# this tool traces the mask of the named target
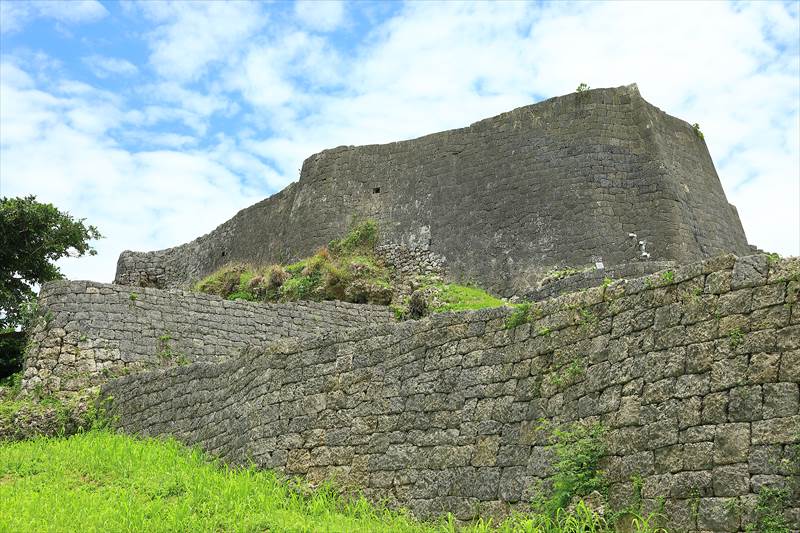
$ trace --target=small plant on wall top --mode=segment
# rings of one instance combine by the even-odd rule
[[[700,129],[700,127],[698,123],[693,123],[692,128],[694,132],[697,136],[699,138],[704,141],[704,135]]]
[[[530,317],[531,303],[525,302],[518,305],[512,314],[506,319],[505,326],[506,329],[511,329],[517,327],[530,321]]]
[[[576,89],[577,94],[578,93],[581,93],[589,90],[591,88],[585,83],[581,82]]]

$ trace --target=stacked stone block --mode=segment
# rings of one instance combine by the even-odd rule
[[[394,314],[384,306],[359,305],[342,302],[302,302],[275,304],[224,300],[216,296],[182,291],[172,291],[79,281],[56,281],[43,285],[39,301],[42,316],[32,335],[32,342],[27,354],[22,387],[28,391],[69,394],[106,381],[115,376],[149,368],[182,365],[197,361],[220,361],[252,346],[260,346],[279,339],[311,337],[325,332],[374,324],[384,324],[394,320]]]
[[[123,430],[144,435],[171,434],[236,464],[254,460],[259,466],[360,487],[366,495],[404,505],[423,518],[451,511],[461,520],[522,509],[553,473],[553,456],[542,421],[555,425],[577,422],[601,422],[606,428],[607,453],[602,462],[609,484],[609,500],[617,509],[634,499],[634,479],[640,478],[644,511],[663,507],[673,531],[742,531],[749,522],[761,487],[783,487],[791,492],[786,515],[792,525],[800,522],[797,479],[797,450],[800,443],[800,304],[800,259],[773,261],[764,255],[739,258],[726,256],[543,301],[533,308],[531,322],[509,329],[505,326],[512,310],[505,308],[439,315],[416,322],[383,325],[269,346],[219,363],[200,363],[125,376],[106,384],[103,392],[111,396]]]
[[[728,252],[744,255],[751,253],[735,208],[728,203],[705,144],[687,122],[670,116],[645,101],[635,85],[569,94],[517,109],[461,128],[385,145],[343,146],[314,154],[305,161],[298,181],[275,195],[244,210],[208,234],[182,246],[151,253],[123,252],[118,262],[117,283],[185,287],[231,261],[259,264],[292,263],[346,233],[352,224],[368,218],[378,221],[382,244],[401,244],[411,249],[426,249],[445,259],[452,281],[471,281],[502,296],[522,295],[553,268],[591,264],[593,256],[601,256],[608,267],[638,260],[640,253],[629,233],[646,242],[653,260],[669,260],[684,263]]]

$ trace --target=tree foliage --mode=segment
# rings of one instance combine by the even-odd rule
[[[59,269],[53,262],[63,257],[79,257],[86,254],[95,255],[97,251],[87,242],[92,239],[99,239],[101,235],[95,226],[84,224],[84,219],[76,219],[67,213],[59,210],[51,204],[37,202],[34,195],[21,198],[0,198],[0,316],[0,330],[13,329],[23,324],[25,306],[36,296],[32,286],[63,277]]]

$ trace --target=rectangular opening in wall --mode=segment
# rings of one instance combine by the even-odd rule
[[[376,187],[374,188],[373,189],[373,194],[377,194],[380,193],[381,190],[380,187]]]

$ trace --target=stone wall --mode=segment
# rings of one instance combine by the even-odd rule
[[[27,352],[22,387],[28,391],[41,388],[43,392],[74,392],[122,374],[147,368],[181,365],[197,361],[218,361],[238,353],[250,346],[259,346],[281,338],[314,336],[324,332],[393,321],[394,314],[384,306],[360,305],[337,302],[305,302],[270,304],[226,300],[206,294],[124,286],[81,281],[58,281],[45,284],[40,293],[39,304],[43,317],[32,336],[33,341]]]
[[[509,308],[444,314],[418,321],[372,327],[267,347],[217,364],[201,363],[125,376],[108,383],[102,391],[111,396],[121,429],[145,435],[171,434],[234,463],[249,462],[316,480],[330,478],[362,488],[367,496],[402,504],[424,518],[450,510],[463,520],[476,515],[501,515],[512,508],[523,508],[537,486],[552,474],[552,456],[541,420],[557,424],[579,421],[600,421],[606,428],[607,455],[603,460],[612,505],[618,508],[634,497],[633,476],[641,475],[644,510],[654,509],[662,498],[674,531],[732,532],[745,528],[761,486],[786,486],[793,490],[787,512],[791,524],[800,523],[796,472],[800,439],[800,304],[800,258],[771,263],[766,256],[723,257],[540,302],[532,311],[533,321],[508,330]]]
[[[633,263],[626,263],[609,268],[599,269],[591,268],[560,278],[545,278],[534,288],[522,294],[522,299],[532,301],[540,301],[563,294],[601,285],[608,280],[617,280],[642,277],[649,274],[675,267],[677,263],[670,261],[641,261]]]
[[[386,265],[392,268],[399,277],[405,277],[417,275],[425,275],[444,276],[446,272],[446,259],[425,248],[411,248],[406,246],[394,244],[376,245],[375,253]]]
[[[635,85],[570,94],[528,106],[458,129],[391,144],[335,148],[313,155],[304,162],[299,181],[279,193],[244,210],[208,234],[182,246],[152,253],[124,252],[119,259],[116,282],[182,288],[231,261],[262,263],[289,262],[310,255],[315,249],[344,234],[354,222],[368,217],[378,221],[384,243],[429,250],[447,260],[448,274],[455,281],[471,281],[504,296],[521,294],[554,267],[586,265],[598,254],[608,267],[637,260],[639,251],[628,236],[631,232],[646,240],[653,259],[686,262],[726,252],[748,255],[749,249],[737,213],[727,201],[705,144],[685,121],[669,116],[645,101]]]

